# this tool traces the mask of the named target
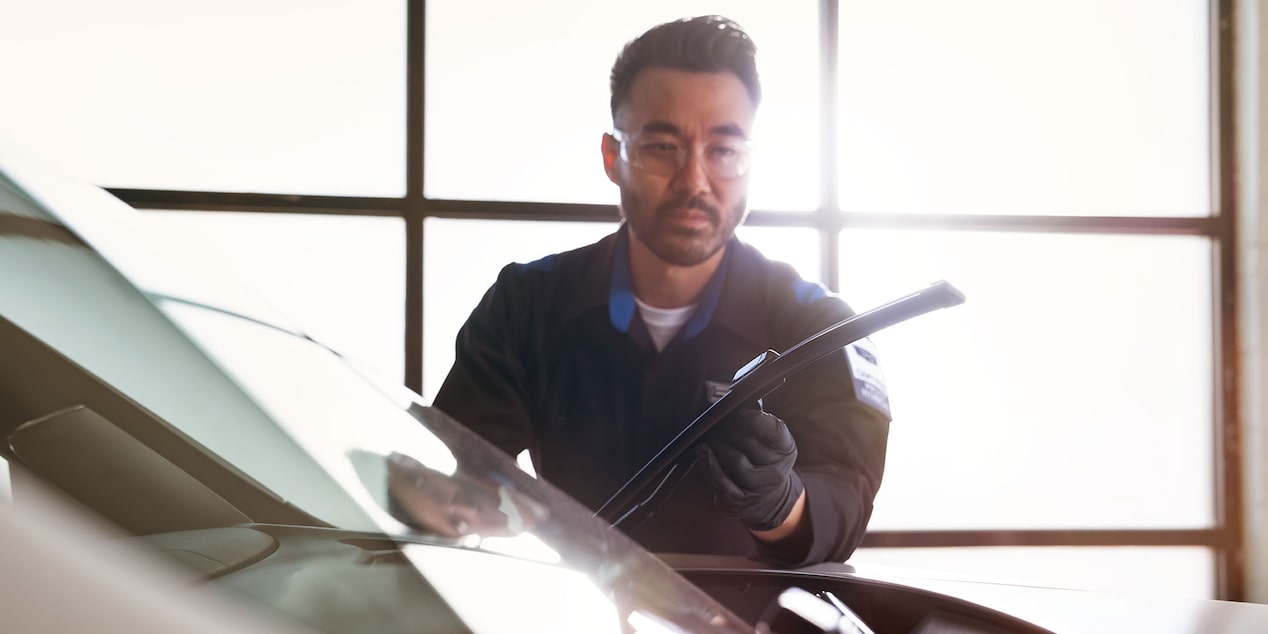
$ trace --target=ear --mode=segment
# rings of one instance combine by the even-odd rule
[[[620,185],[618,178],[617,166],[617,162],[619,158],[619,142],[609,133],[604,133],[602,139],[602,144],[601,148],[603,159],[604,169],[610,181],[615,184]]]

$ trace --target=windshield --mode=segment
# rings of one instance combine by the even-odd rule
[[[386,387],[290,327],[274,325],[267,307],[252,307],[249,296],[220,292],[228,287],[199,262],[184,261],[178,249],[155,249],[168,239],[137,223],[138,212],[99,192],[68,195],[70,183],[33,193],[30,180],[0,179],[0,267],[22,275],[0,275],[0,345],[22,345],[27,352],[0,356],[1,414],[11,446],[20,435],[31,461],[50,455],[64,489],[103,485],[102,470],[68,468],[56,459],[71,449],[111,470],[137,469],[135,482],[151,487],[156,472],[196,494],[190,508],[208,501],[218,512],[203,524],[190,514],[137,507],[135,489],[79,498],[96,510],[135,522],[121,528],[149,539],[162,532],[240,525],[290,523],[392,536],[403,555],[468,626],[500,630],[548,624],[586,631],[644,631],[752,630],[706,594],[568,496],[521,470],[513,460],[404,388]],[[188,478],[227,473],[268,498],[232,490],[233,508],[224,508],[225,489],[209,493]],[[37,355],[49,356],[50,381],[29,370]],[[97,445],[57,434],[92,429]],[[117,462],[103,461],[117,448]],[[277,504],[294,511],[279,515]]]
[[[437,409],[424,406],[411,391],[374,384],[330,351],[313,342],[267,325],[178,302],[160,301],[160,307],[236,380],[275,422],[295,440],[383,532],[561,566],[583,573],[592,583],[578,586],[576,578],[562,583],[598,597],[611,596],[635,619],[663,620],[691,632],[705,626],[744,626],[706,595],[571,498],[521,470],[513,460]],[[434,550],[416,551],[404,551],[429,576],[443,579],[466,578],[487,585],[489,576],[456,573]],[[313,514],[339,527],[345,518],[326,515],[318,507]],[[504,563],[495,568],[502,577],[520,569]],[[459,604],[469,592],[456,587],[450,592]],[[535,583],[531,576],[518,582]]]

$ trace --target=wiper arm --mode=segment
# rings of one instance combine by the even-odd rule
[[[781,355],[770,351],[762,354],[739,371],[729,391],[707,408],[637,472],[597,511],[595,515],[615,526],[626,524],[632,526],[645,519],[671,490],[687,469],[680,460],[712,427],[745,404],[754,402],[777,388],[787,377],[837,350],[887,327],[940,308],[946,308],[964,303],[965,296],[947,281],[938,281],[925,288],[868,311],[854,315],[825,329],[790,348]]]

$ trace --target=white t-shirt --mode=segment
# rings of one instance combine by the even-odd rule
[[[642,319],[648,330],[657,350],[661,351],[666,345],[689,319],[697,306],[696,303],[676,308],[655,308],[634,297]]]

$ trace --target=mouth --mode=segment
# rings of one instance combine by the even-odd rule
[[[713,223],[712,215],[704,211],[693,209],[675,211],[665,215],[665,218],[673,222],[681,224],[698,224]]]
[[[661,214],[662,221],[670,225],[686,229],[699,230],[714,226],[717,222],[716,216],[708,210],[695,206],[673,208]]]

